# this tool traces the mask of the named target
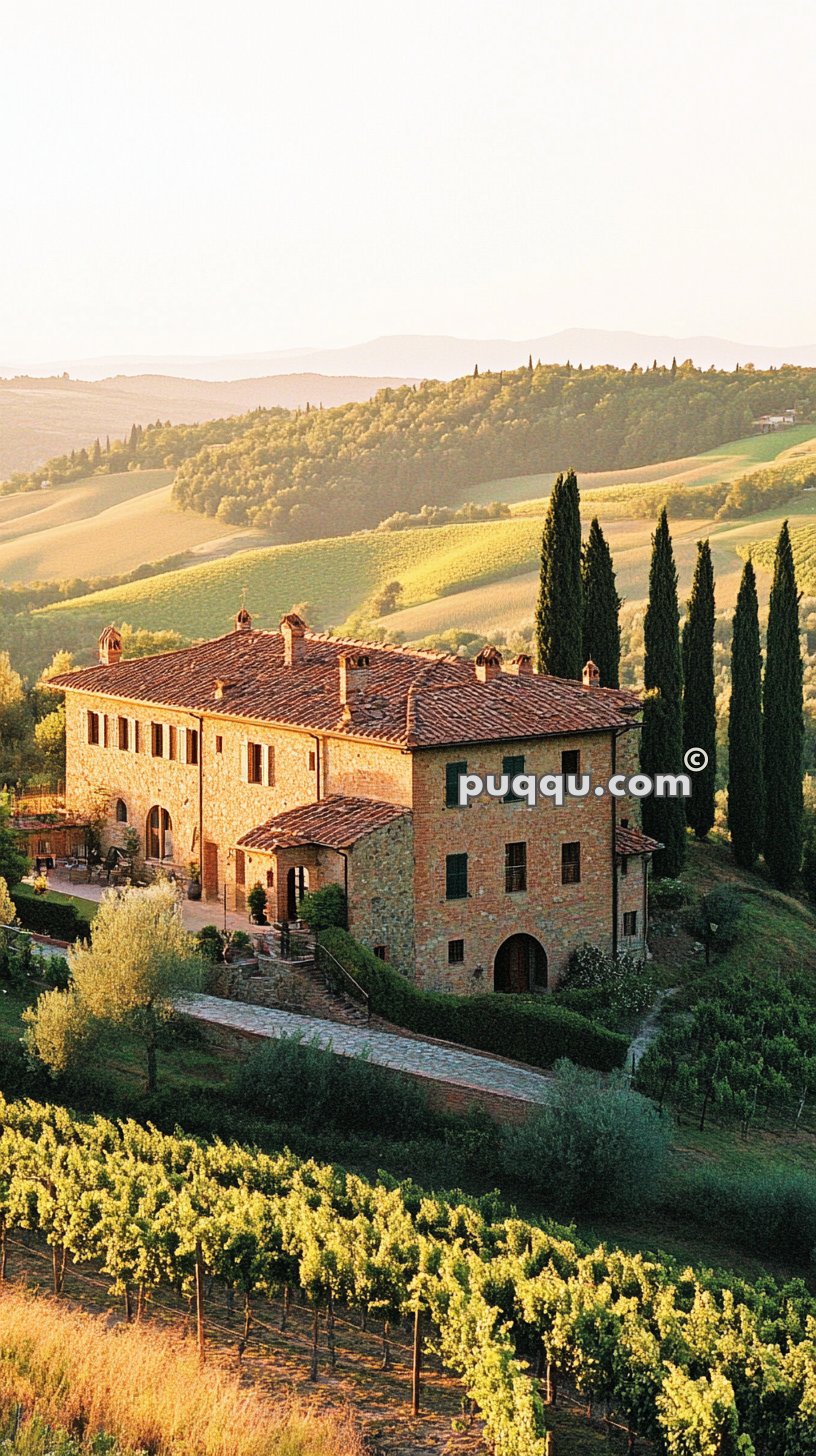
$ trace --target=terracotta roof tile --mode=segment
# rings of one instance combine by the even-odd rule
[[[347,847],[366,835],[404,816],[410,816],[410,810],[401,805],[356,797],[335,795],[282,813],[248,832],[237,842],[239,847],[270,850],[310,844],[339,849]]]
[[[500,673],[487,683],[477,681],[473,663],[465,659],[378,644],[363,644],[307,632],[301,660],[286,667],[281,633],[247,629],[171,653],[86,668],[53,678],[49,687],[114,696],[122,699],[386,742],[403,747],[439,746],[609,730],[629,726],[639,703],[635,695],[621,690],[587,689],[581,683],[534,675]],[[370,660],[367,688],[345,716],[340,702],[340,655],[363,646]],[[216,682],[222,683],[221,697],[216,699]]]
[[[638,856],[652,853],[663,847],[661,843],[644,834],[640,829],[634,827],[617,825],[616,830],[616,854],[623,856]]]

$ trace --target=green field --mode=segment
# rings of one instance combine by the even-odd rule
[[[150,561],[189,549],[213,556],[263,539],[261,533],[232,527],[194,513],[178,511],[171,502],[172,470],[148,470],[110,475],[96,475],[70,485],[0,497],[0,582],[8,583],[121,574]]]
[[[797,524],[798,518],[791,513],[790,517],[792,546],[798,584],[801,590],[810,595],[816,595],[816,522]],[[775,540],[772,534],[762,539],[753,540],[740,546],[740,553],[746,558],[750,552],[756,566],[767,572],[773,571]],[[809,496],[812,514],[816,514],[816,492]],[[756,519],[755,524],[759,525],[760,521]]]

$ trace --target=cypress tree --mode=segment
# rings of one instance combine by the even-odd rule
[[[645,658],[645,688],[641,753],[642,772],[652,775],[681,772],[683,745],[682,716],[682,675],[676,569],[665,507],[661,512],[652,543],[648,604],[644,624]],[[665,846],[654,857],[654,873],[665,876],[677,875],[685,857],[685,811],[683,799],[649,796],[642,801],[643,829]]]
[[[601,686],[618,688],[619,684],[620,656],[620,630],[618,618],[621,601],[616,589],[616,581],[611,553],[596,516],[592,521],[582,556],[582,661],[592,659],[599,668]]]
[[[716,769],[716,708],[714,674],[714,635],[715,613],[714,577],[710,547],[708,540],[698,542],[698,554],[687,615],[682,634],[683,692],[683,749],[702,748],[708,756],[707,766],[691,775],[692,795],[686,802],[686,819],[698,839],[705,839],[714,824],[714,812]]]
[[[799,601],[788,524],[784,521],[777,545],[769,612],[765,676],[763,698],[764,764],[767,804],[773,811],[766,816],[764,855],[775,884],[782,889],[790,888],[800,869],[802,854],[803,787],[802,782],[803,716],[802,666],[799,633]]]
[[[731,693],[729,723],[728,822],[733,855],[738,865],[748,869],[753,867],[762,848],[764,815],[764,779],[762,723],[761,648],[755,571],[749,558],[743,570],[733,621],[731,655]]]
[[[538,672],[569,679],[579,679],[582,674],[582,635],[581,534],[578,484],[574,471],[559,475],[551,493],[542,537],[540,587],[535,619]]]

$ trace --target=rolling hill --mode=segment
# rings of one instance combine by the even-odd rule
[[[260,407],[303,408],[307,402],[328,407],[368,398],[382,387],[406,383],[402,377],[325,377],[319,374],[286,372],[262,377],[211,381],[170,377],[159,374],[122,375],[91,382],[59,376],[50,378],[20,377],[0,380],[0,481],[15,471],[33,469],[50,457],[80,446],[90,447],[98,436],[104,445],[106,435],[122,435],[135,423],[146,424],[157,419],[191,423],[237,414]]]

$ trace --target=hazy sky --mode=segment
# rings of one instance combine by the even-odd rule
[[[429,0],[287,0],[103,0],[5,0],[0,47],[0,363],[132,352],[217,353],[350,343],[384,333],[416,332],[519,338],[573,326],[724,335],[751,343],[816,343],[816,124],[816,6],[805,0],[776,5],[748,0]]]

